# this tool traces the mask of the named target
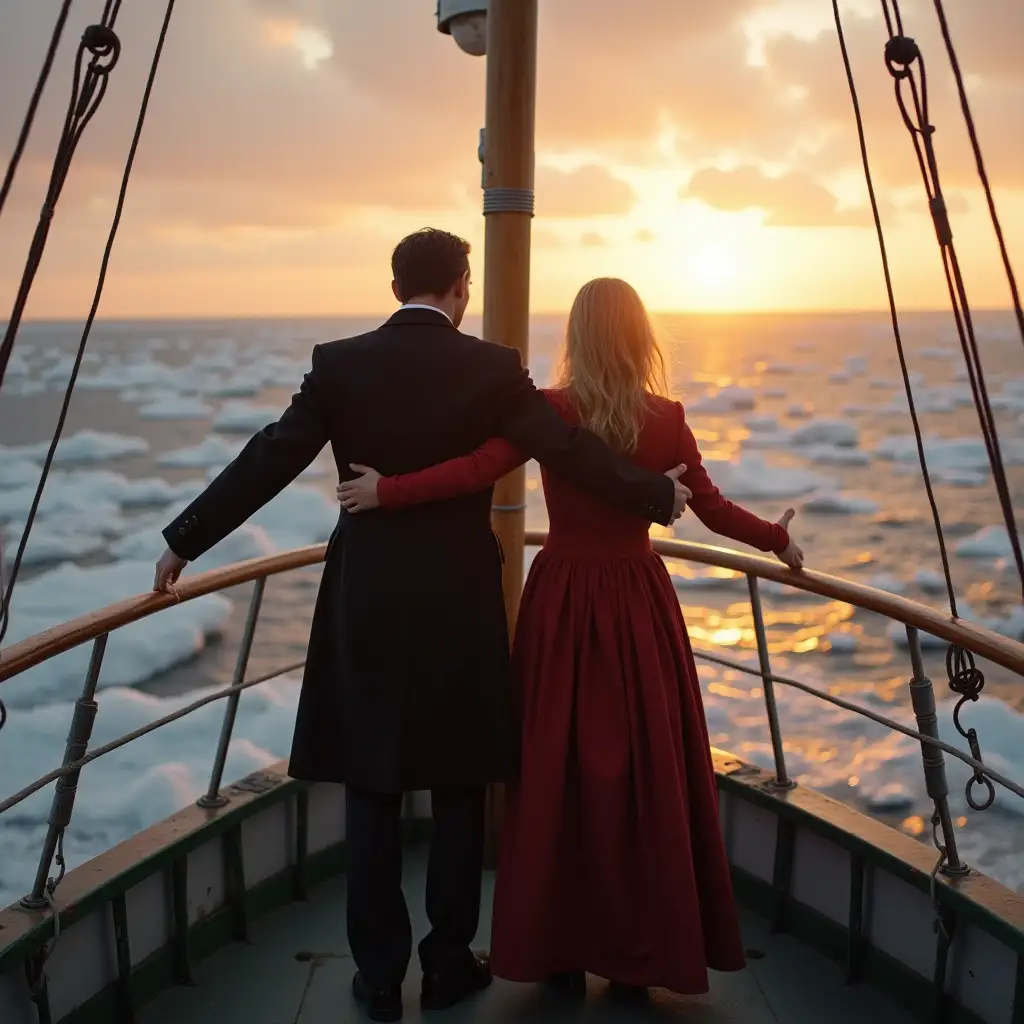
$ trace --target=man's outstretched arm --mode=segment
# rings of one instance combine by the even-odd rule
[[[193,561],[233,531],[295,479],[317,456],[329,439],[326,411],[324,406],[323,357],[319,347],[314,347],[311,367],[288,408],[277,422],[269,425],[252,437],[240,453],[179,516],[164,529],[163,535],[171,552],[181,560]]]
[[[686,493],[674,478],[645,469],[613,451],[597,436],[585,428],[567,424],[536,387],[515,350],[503,350],[501,356],[506,362],[502,376],[495,432],[555,472],[613,505],[644,519],[668,525],[681,513],[685,503]]]

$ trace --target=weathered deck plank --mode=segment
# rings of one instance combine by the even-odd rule
[[[765,953],[740,974],[714,974],[709,994],[685,999],[657,991],[647,1007],[624,1007],[608,1002],[603,981],[590,979],[588,999],[584,1006],[568,1007],[547,996],[539,987],[496,981],[485,993],[433,1018],[454,1024],[583,1021],[589,1024],[621,1024],[644,1021],[689,1024],[836,1024],[911,1024],[913,1017],[868,988],[844,986],[840,967],[785,935],[769,936],[767,923],[745,911],[742,921],[747,945]],[[255,923],[251,944],[228,946],[194,969],[196,986],[171,988],[138,1014],[139,1024],[235,1024],[353,1024],[366,1020],[352,1000],[350,986],[355,967],[345,938],[343,877],[314,889],[308,902],[291,904]],[[427,930],[422,904],[424,858],[416,852],[407,857],[406,885],[416,934]],[[414,961],[405,985],[405,1022],[427,1019],[418,1006],[419,974]],[[489,920],[483,919],[479,941],[482,948],[489,942]],[[489,908],[491,881],[488,877],[484,903]]]

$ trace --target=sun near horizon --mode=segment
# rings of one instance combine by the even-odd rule
[[[483,118],[484,62],[466,56],[433,28],[431,3],[380,0],[354,14],[294,3],[288,17],[259,0],[231,0],[208,12],[183,7],[172,22],[99,314],[104,319],[373,316],[391,311],[389,255],[399,237],[429,223],[470,239],[475,286],[469,314],[480,314],[485,270],[477,140]],[[670,0],[638,0],[626,21],[612,0],[562,0],[541,8],[531,306],[536,314],[565,312],[582,282],[602,274],[626,278],[656,313],[862,312],[887,308],[880,259],[831,12],[808,0],[744,0],[728,5]],[[102,106],[75,156],[27,312],[28,319],[81,318],[89,306],[157,24],[155,10],[125,10],[118,27],[125,49]],[[917,163],[880,54],[887,36],[874,6],[850,0],[843,7],[899,307],[904,310],[949,309],[945,279]],[[953,9],[952,27],[1011,260],[1024,256],[1024,71],[1012,42],[1024,33],[1024,13],[1015,0],[995,0],[984,26]],[[925,4],[906,15],[927,62],[941,178],[971,304],[976,309],[1008,308],[1010,295],[934,14]],[[77,25],[70,25],[0,226],[0,302],[11,307],[37,217],[66,100]],[[0,42],[11,101],[0,114],[0,144],[12,151],[58,3],[48,0],[34,6]]]

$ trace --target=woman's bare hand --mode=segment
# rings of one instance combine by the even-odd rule
[[[804,554],[801,548],[790,539],[788,546],[781,552],[777,553],[777,557],[785,564],[792,569],[803,569]],[[795,515],[795,510],[787,509],[777,523],[788,531],[791,522]]]
[[[337,495],[343,507],[350,513],[356,513],[380,508],[380,504],[377,494],[377,485],[382,476],[374,468],[352,463],[349,467],[360,475],[353,479],[347,480],[340,484],[336,490]]]

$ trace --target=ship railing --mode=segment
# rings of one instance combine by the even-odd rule
[[[920,632],[936,637],[962,652],[988,660],[1024,677],[1024,645],[976,624],[956,620],[918,602],[813,570],[792,571],[775,560],[713,546],[668,539],[653,539],[654,548],[665,560],[690,562],[732,571],[746,577],[758,659],[757,667],[695,647],[694,657],[761,679],[774,762],[773,788],[786,791],[795,785],[788,770],[775,692],[776,684],[794,688],[920,741],[926,792],[934,807],[933,838],[940,855],[933,874],[964,875],[969,870],[960,857],[951,816],[944,754],[952,755],[973,769],[967,788],[968,804],[982,810],[995,800],[995,784],[1024,799],[1024,787],[984,763],[973,729],[969,731],[970,755],[939,738],[934,688],[924,671]],[[201,807],[220,807],[228,802],[220,787],[242,691],[302,668],[300,661],[250,679],[246,673],[268,578],[316,564],[325,558],[326,545],[320,544],[258,558],[197,574],[178,582],[176,595],[152,593],[132,597],[54,627],[0,650],[0,698],[4,682],[43,662],[90,641],[93,647],[81,695],[76,701],[62,764],[0,802],[0,815],[56,781],[45,837],[32,889],[20,902],[28,909],[53,908],[53,892],[64,875],[63,836],[71,821],[81,769],[92,761],[221,699],[226,702],[220,735],[206,792],[197,800]],[[105,744],[89,749],[92,727],[99,709],[97,689],[108,637],[113,631],[183,602],[248,583],[254,584],[231,684]],[[917,729],[796,679],[773,672],[760,593],[760,581],[769,581],[881,615],[905,627],[911,672],[909,686]],[[539,530],[526,534],[527,546],[542,545],[546,535]],[[981,803],[971,794],[982,786],[987,793]],[[49,876],[56,855],[59,872],[56,880]]]

